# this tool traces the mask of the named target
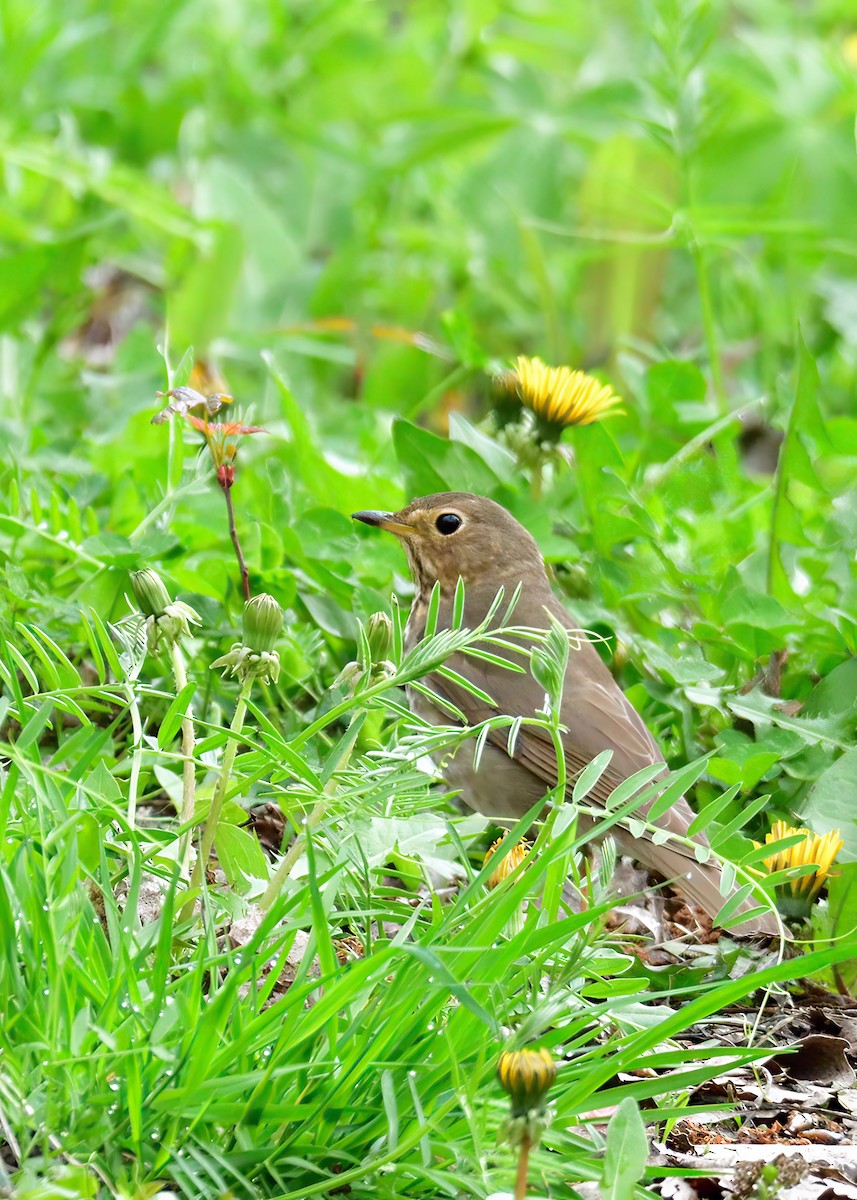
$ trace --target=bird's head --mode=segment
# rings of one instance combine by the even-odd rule
[[[363,511],[352,514],[355,519],[393,533],[402,543],[407,553],[412,575],[420,588],[430,588],[438,581],[444,590],[453,589],[461,576],[467,588],[489,582],[496,588],[502,584],[512,587],[535,570],[537,577],[544,577],[543,561],[534,540],[525,528],[500,505],[489,499],[468,493],[450,492],[417,498],[399,512]]]

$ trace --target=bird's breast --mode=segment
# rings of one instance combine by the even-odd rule
[[[417,596],[412,605],[404,630],[404,652],[409,652],[422,640],[425,629],[428,611],[428,597],[422,591]]]

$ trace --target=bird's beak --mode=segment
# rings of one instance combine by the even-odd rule
[[[412,527],[404,524],[396,519],[397,514],[376,510],[369,510],[353,513],[352,518],[371,526],[377,527],[397,535],[406,535],[413,532]]]

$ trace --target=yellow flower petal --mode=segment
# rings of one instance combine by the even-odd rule
[[[492,889],[498,886],[528,856],[530,845],[526,840],[522,840],[514,846],[498,865],[488,879],[487,886]],[[490,847],[486,853],[483,862],[483,866],[487,864],[505,840],[505,835],[497,839]]]
[[[584,372],[564,366],[548,367],[537,357],[518,356],[515,374],[521,401],[546,423],[562,429],[574,425],[590,424],[609,414],[621,401],[610,388]]]
[[[503,1051],[498,1062],[497,1073],[500,1084],[512,1099],[513,1115],[527,1116],[534,1110],[543,1111],[545,1095],[556,1078],[557,1066],[548,1050],[525,1050],[519,1051]]]
[[[785,821],[776,821],[766,836],[765,843],[769,844],[791,836],[802,835],[802,841],[765,859],[765,863],[771,873],[791,867],[816,866],[813,872],[791,882],[790,887],[793,894],[812,899],[824,885],[829,875],[833,862],[844,844],[838,829],[823,835],[817,835],[804,828],[791,827]]]

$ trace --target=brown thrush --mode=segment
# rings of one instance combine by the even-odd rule
[[[514,612],[514,624],[545,631],[553,617],[572,632],[560,714],[568,775],[571,780],[602,750],[612,749],[612,759],[587,800],[602,803],[623,780],[646,767],[663,761],[657,744],[593,647],[554,596],[537,544],[527,530],[496,502],[469,493],[440,493],[416,499],[398,512],[364,511],[353,514],[359,521],[393,532],[405,547],[417,592],[404,635],[407,650],[423,638],[429,601],[435,582],[441,587],[438,629],[449,628],[458,578],[465,586],[464,626],[474,628],[484,619],[501,586],[509,599],[520,583],[522,591]],[[477,769],[465,748],[451,758],[444,771],[448,783],[476,810],[498,821],[519,820],[557,781],[557,764],[552,742],[544,728],[523,726],[509,756],[507,729],[491,730]],[[471,726],[498,714],[531,717],[544,707],[544,690],[534,677],[458,653],[445,664],[473,683],[495,701],[492,705],[435,673],[426,682],[435,693],[453,703]],[[698,863],[691,848],[672,841],[657,845],[648,834],[638,838],[617,824],[611,831],[621,850],[662,876],[714,918],[726,899],[720,892],[721,869],[714,861]],[[665,830],[685,838],[695,814],[682,797],[656,823]],[[408,699],[415,713],[435,723],[447,723],[451,718],[414,691]],[[736,926],[740,934],[775,933],[775,922],[763,916]],[[583,831],[593,823],[581,813],[580,827]]]

